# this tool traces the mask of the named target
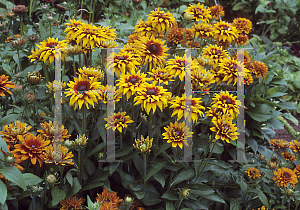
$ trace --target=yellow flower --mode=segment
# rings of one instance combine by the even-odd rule
[[[239,115],[239,110],[238,110],[241,105],[241,103],[238,99],[237,101],[236,98],[238,96],[234,96],[227,91],[221,91],[220,94],[215,94],[215,95],[211,104],[212,104],[212,107],[221,108],[225,114],[226,113],[227,113],[233,118],[237,116],[238,113]]]
[[[259,210],[268,210],[268,209],[264,207],[266,206],[261,206],[263,207],[256,209]],[[271,209],[274,210],[276,209]],[[253,208],[252,210],[254,210]]]
[[[223,48],[216,45],[211,45],[210,43],[208,47],[207,45],[203,50],[202,56],[207,59],[211,59],[213,63],[213,68],[216,68],[220,62],[222,62],[223,59],[229,57],[228,53],[225,49],[224,51]]]
[[[81,74],[82,76],[97,78],[98,80],[102,80],[104,78],[104,74],[102,70],[94,68],[93,67],[89,68],[83,67],[84,68],[79,68],[78,71],[80,72],[76,74]]]
[[[237,40],[236,41],[238,45],[243,45],[247,44],[249,40],[247,35],[243,34],[239,34]]]
[[[73,144],[78,147],[81,147],[86,145],[88,138],[84,135],[86,134],[81,135],[80,133],[78,136],[77,134],[77,138],[74,140]]]
[[[3,130],[5,131],[0,131],[0,135],[2,135],[2,137],[6,142],[11,143],[17,143],[18,139],[20,136],[25,137],[29,134],[28,131],[33,127],[24,123],[20,122],[22,121],[16,121],[13,123],[11,123],[8,125],[3,126]]]
[[[298,182],[297,176],[294,171],[288,168],[283,167],[281,168],[280,168],[276,171],[273,172],[274,176],[272,179],[274,180],[277,185],[277,186],[282,188],[287,187],[288,182],[290,186],[295,187],[295,186]]]
[[[71,39],[72,36],[78,31],[79,27],[80,27],[84,24],[80,22],[82,21],[80,20],[71,20],[70,18],[70,23],[68,23],[64,24],[68,26],[65,30],[64,32],[66,33],[67,31],[66,39]]]
[[[59,129],[57,122],[53,122],[50,120],[49,119],[49,123],[45,122],[44,123],[40,123],[43,129],[44,130],[37,130],[37,132],[41,133],[46,139],[47,140],[55,141],[55,139],[62,140],[71,136],[72,135],[67,135],[68,131],[67,129],[64,129],[64,125],[62,125]]]
[[[292,162],[296,160],[295,156],[290,152],[284,151],[286,152],[282,152],[281,154],[287,161]]]
[[[14,85],[16,84],[10,81],[7,81],[9,77],[10,76],[1,75],[0,78],[0,96],[4,97],[5,96],[4,91],[8,92],[11,96],[13,94],[6,88],[13,88],[17,87]]]
[[[125,74],[125,72],[134,72],[140,64],[137,58],[135,58],[131,52],[123,51],[117,54],[115,53],[111,54],[109,58],[108,59],[108,69],[116,70],[115,71],[117,76],[118,76],[119,78],[120,74]]]
[[[249,70],[256,75],[256,77],[257,79],[260,75],[262,79],[265,77],[268,71],[268,66],[263,63],[264,62],[255,61],[254,62],[250,64]]]
[[[214,75],[201,66],[200,66],[197,68],[193,69],[192,74],[192,88],[194,91],[197,90],[203,91],[203,90],[207,89],[208,86],[214,83],[215,83]]]
[[[184,32],[184,28],[182,28],[174,27],[170,29],[167,35],[167,39],[169,43],[173,43],[177,45],[178,45],[178,44],[183,42]]]
[[[171,104],[170,108],[174,108],[173,112],[171,117],[172,117],[177,114],[177,121],[179,121],[184,115],[184,118],[189,120],[190,123],[192,118],[193,122],[193,123],[197,122],[199,113],[200,117],[204,117],[204,115],[201,109],[204,110],[205,108],[201,105],[202,103],[201,98],[192,98],[190,95],[188,99],[185,94],[182,94],[182,97],[180,97],[176,96],[174,100],[171,102],[169,103]],[[191,112],[190,114],[189,116],[189,112]]]
[[[103,194],[97,194],[96,201],[97,199],[98,203],[103,205],[103,203],[110,203],[111,207],[113,208],[110,209],[118,209],[118,208],[122,203],[123,199],[119,199],[119,196],[117,196],[117,192],[109,192],[105,187],[102,193]],[[100,208],[100,210],[104,210],[104,208]]]
[[[294,168],[293,172],[294,171],[298,178],[300,177],[300,165],[298,165]]]
[[[248,67],[249,66],[251,62],[251,58],[248,51],[244,51],[243,55],[240,51],[240,53],[238,56],[236,51],[232,56],[232,58],[237,59],[239,58],[239,60],[243,60],[244,58],[244,64],[247,69]]]
[[[145,83],[147,79],[146,76],[146,74],[142,73],[141,74],[139,70],[138,72],[132,72],[131,75],[128,71],[126,74],[121,74],[120,79],[116,81],[119,82],[115,85],[119,87],[118,92],[122,94],[122,95],[126,94],[127,101],[132,95],[136,94],[136,92],[141,91],[141,89],[145,87]]]
[[[164,32],[168,32],[169,29],[175,27],[173,26],[177,26],[177,23],[173,15],[168,11],[165,13],[164,11],[160,11],[160,9],[159,7],[154,10],[150,12],[152,13],[148,15],[148,20],[152,25],[152,27],[157,29],[158,31],[158,33]]]
[[[212,120],[213,124],[217,127],[210,128],[211,131],[216,132],[216,136],[215,137],[216,139],[220,139],[227,142],[228,143],[230,143],[230,140],[228,139],[235,140],[237,139],[237,135],[239,135],[239,133],[237,131],[237,127],[234,126],[237,125],[232,123],[232,117],[231,119],[229,115],[223,115],[219,118],[213,118]]]
[[[131,53],[131,56],[136,59],[137,62],[140,63],[141,63],[142,59],[141,58],[141,52],[131,44],[126,44],[126,46],[125,44],[121,50],[120,48],[120,53],[124,53],[126,52]]]
[[[167,58],[168,54],[166,54],[167,48],[164,44],[165,41],[159,40],[161,39],[155,39],[154,37],[148,38],[150,37],[141,37],[141,41],[137,40],[135,43],[135,47],[141,52],[142,64],[143,66],[149,63],[149,67],[148,69],[152,70],[152,67],[160,66],[160,67],[164,65],[165,63],[165,59]]]
[[[213,26],[206,23],[200,23],[196,24],[196,22],[193,27],[193,31],[195,32],[197,37],[207,39],[212,39],[213,37]]]
[[[259,169],[252,167],[248,167],[246,171],[245,172],[249,174],[247,175],[251,178],[256,179],[254,178],[259,178],[261,175]]]
[[[231,24],[223,21],[221,19],[221,21],[214,24],[213,34],[213,38],[218,41],[221,41],[230,43],[237,39],[238,35],[237,29]]]
[[[237,28],[238,33],[242,33],[249,34],[251,32],[252,28],[252,23],[249,19],[243,18],[235,18],[233,21],[232,25]]]
[[[271,145],[278,148],[288,148],[290,147],[290,143],[286,140],[280,139],[271,139],[269,143],[271,144],[269,145]]]
[[[102,103],[106,104],[108,103],[110,105],[114,105],[114,103],[120,100],[122,96],[122,95],[119,91],[115,91],[116,88],[111,86],[107,86],[101,86],[99,94],[99,99]]]
[[[135,25],[135,29],[134,33],[141,37],[145,36],[149,37],[153,36],[154,37],[156,37],[158,33],[159,35],[158,29],[154,27],[152,27],[152,23],[148,21],[143,22],[141,18],[140,21]],[[134,37],[130,37],[131,39]],[[134,40],[138,40],[140,39],[136,39]],[[129,43],[131,42],[130,40]]]
[[[223,109],[214,107],[206,107],[210,110],[206,111],[206,116],[209,116],[215,118],[213,117],[219,118],[226,113],[223,112]]]
[[[67,59],[67,54],[66,49],[68,45],[66,44],[67,40],[58,41],[58,38],[54,39],[49,37],[47,40],[47,41],[40,42],[41,45],[35,45],[40,49],[38,49],[35,51],[32,50],[32,55],[28,56],[28,57],[31,61],[32,62],[36,60],[39,60],[44,62],[44,64],[47,60],[50,64],[54,61],[55,56],[57,60],[58,59],[62,59],[63,61]],[[60,53],[55,53],[55,51],[57,51]]]
[[[66,85],[66,84],[65,82],[61,83],[63,82],[59,82],[55,80],[52,82],[48,82],[48,84],[46,84],[48,89],[51,91],[55,92],[55,88],[56,90],[58,87],[58,90],[60,85],[60,90],[63,90]]]
[[[156,85],[146,83],[145,88],[137,92],[137,96],[134,99],[135,105],[141,104],[142,111],[144,108],[148,115],[149,115],[151,108],[154,114],[157,106],[162,111],[163,108],[167,106],[168,102],[168,97],[172,97],[170,92],[166,92],[167,90],[160,86],[154,86]]]
[[[149,137],[148,135],[146,139],[145,140],[142,134],[141,136],[141,140],[137,139],[135,139],[135,146],[133,143],[133,146],[137,149],[141,151],[141,153],[146,153],[144,152],[150,153],[153,141],[153,139],[152,137],[149,141]]]
[[[223,8],[223,7],[218,4],[217,5],[210,7],[210,11],[211,11],[212,18],[219,19],[219,16],[224,16],[225,14]]]
[[[212,18],[210,9],[208,8],[204,8],[204,5],[199,3],[195,6],[190,4],[190,5],[184,12],[191,15],[193,19],[196,19],[197,23],[200,20],[204,22],[207,22]]]
[[[180,123],[178,123],[177,120],[174,124],[172,123],[169,124],[171,125],[163,128],[167,131],[161,135],[165,137],[162,139],[167,139],[167,143],[172,143],[172,147],[176,148],[178,144],[178,146],[182,149],[184,144],[187,146],[189,146],[186,139],[189,137],[192,137],[193,132],[190,132],[187,126],[186,127],[184,122]]]
[[[134,121],[133,122],[127,114],[126,116],[126,112],[117,112],[119,113],[114,113],[109,116],[108,118],[104,118],[107,122],[107,124],[105,124],[105,128],[108,129],[113,129],[114,132],[117,128],[119,132],[122,133],[122,129],[125,128],[127,128],[128,124],[127,126],[128,123],[133,123]]]
[[[56,165],[61,165],[63,166],[67,164],[70,165],[74,165],[72,158],[74,156],[71,151],[68,154],[68,148],[59,144],[57,145],[53,145],[51,144],[45,148],[44,157],[44,161],[46,164],[50,164],[53,163]]]
[[[300,152],[300,142],[299,142],[296,140],[292,141],[294,142],[290,142],[291,147],[290,145],[289,148],[295,152],[295,153]]]
[[[170,75],[170,70],[167,68],[163,68],[159,67],[155,69],[152,69],[152,72],[147,72],[151,75],[152,75],[149,79],[151,82],[153,79],[153,84],[156,85],[158,83],[159,86],[161,83],[165,83],[163,84],[168,85],[168,82],[173,81],[175,81],[172,79],[173,75],[171,73]]]
[[[89,108],[88,104],[91,104],[94,108],[94,102],[98,103],[97,96],[100,97],[99,92],[101,92],[100,87],[100,82],[97,82],[97,78],[91,78],[93,77],[88,78],[80,75],[79,76],[78,78],[74,78],[74,81],[71,81],[67,84],[69,88],[67,88],[65,92],[66,96],[71,96],[70,101],[70,106],[75,105],[74,108],[75,111],[79,105],[79,109],[81,109],[82,105],[85,104],[88,110]]]
[[[78,195],[74,195],[76,196],[70,197],[68,198],[60,202],[60,203],[62,206],[63,207],[59,210],[68,210],[72,209],[77,210],[81,210],[83,209],[82,205],[85,201],[85,199],[83,198],[78,199]]]

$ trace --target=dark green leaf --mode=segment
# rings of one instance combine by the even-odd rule
[[[193,168],[187,168],[179,172],[173,180],[173,182],[169,185],[172,186],[179,183],[183,181],[185,181],[193,177],[194,175],[195,177],[195,172]]]
[[[6,178],[10,181],[16,184],[23,189],[26,190],[26,185],[25,180],[20,170],[13,166],[0,166],[0,173]]]
[[[245,181],[241,178],[241,182],[240,180],[239,184],[241,188],[242,194],[245,195],[247,191],[248,187]]]
[[[74,177],[73,180],[73,185],[71,189],[68,193],[68,197],[70,197],[74,195],[80,191],[81,187],[81,186],[77,177]]]
[[[174,205],[172,201],[166,201],[166,210],[175,210],[175,209]]]
[[[283,114],[285,118],[291,121],[296,125],[298,126],[299,122],[298,121],[292,114],[288,113],[285,113]]]
[[[26,185],[36,185],[41,182],[44,180],[39,177],[33,174],[29,173],[24,173],[23,176],[25,180]]]
[[[66,198],[66,193],[63,189],[59,189],[59,187],[58,186],[54,186],[53,188],[52,186],[51,192],[52,200],[52,204],[50,205],[54,206],[58,204],[60,202]]]
[[[298,108],[296,107],[291,103],[289,102],[281,102],[283,103],[279,103],[277,106],[283,109],[286,109],[293,110]]]
[[[9,151],[8,152],[8,147],[6,141],[2,139],[1,135],[0,138],[0,148],[4,151],[2,152],[8,153]]]
[[[275,119],[271,118],[273,119],[268,119],[270,120],[266,121],[266,125],[271,128],[276,129],[274,130],[279,130],[284,129],[284,126],[279,120]]]
[[[71,186],[72,188],[73,186],[73,179],[72,172],[73,171],[69,170],[66,175],[66,178],[68,182]]]
[[[0,202],[3,206],[5,202],[7,197],[7,188],[5,184],[1,181],[0,182]]]
[[[223,199],[218,196],[214,194],[209,194],[211,195],[205,195],[201,196],[203,197],[210,200],[217,202],[225,203],[225,201]]]
[[[21,115],[22,114],[10,114],[4,117],[0,120],[0,127],[4,127],[3,126],[13,122],[18,119]]]
[[[252,138],[247,140],[247,144],[251,147],[254,152],[255,153],[256,153],[258,149],[258,145],[256,140]]]
[[[160,183],[163,188],[165,186],[165,182],[166,178],[165,177],[162,173],[158,172],[159,173],[154,174],[154,176],[153,176],[155,179],[156,180]]]
[[[94,148],[87,154],[86,155],[85,157],[86,159],[95,154],[104,149],[105,145],[105,143],[103,142],[99,144]]]
[[[178,194],[179,193],[170,192],[166,192],[160,197],[171,201],[175,201],[179,199]]]
[[[235,200],[231,199],[230,202],[230,210],[239,210],[240,209],[239,206],[240,206],[238,202]]]
[[[199,195],[208,195],[214,193],[215,191],[211,188],[203,184],[191,184],[187,185],[187,187],[195,191],[197,191],[195,192]]]
[[[266,196],[262,191],[257,188],[257,190],[258,196],[260,200],[266,208],[269,208],[269,205],[268,200]]]
[[[99,116],[97,122],[97,127],[101,137],[103,141],[106,141],[106,135],[107,131],[105,127],[105,122],[104,118],[105,114],[104,116]]]
[[[109,175],[109,171],[106,171],[100,168],[98,169],[92,174],[84,185],[82,189],[82,190],[86,190],[94,188],[97,186],[101,186],[102,185],[102,181],[107,179]]]
[[[116,159],[118,157],[122,157],[128,154],[132,151],[134,147],[130,146],[127,146],[123,148],[116,151],[115,154]]]
[[[159,162],[155,163],[153,167],[147,172],[146,179],[147,180],[162,169],[166,164],[167,162],[165,161],[163,162]]]

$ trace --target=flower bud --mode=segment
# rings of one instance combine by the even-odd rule
[[[186,13],[184,15],[184,19],[186,20],[190,20],[194,17],[190,14]]]
[[[3,29],[2,32],[4,34],[8,34],[9,33],[9,29]]]
[[[23,86],[24,85],[15,85],[15,88],[12,90],[16,93],[22,92]]]
[[[37,38],[38,38],[36,34],[32,34],[28,36],[28,39],[33,42],[37,40]]]
[[[276,161],[278,159],[277,156],[272,156],[271,160]]]
[[[56,182],[56,178],[55,175],[51,174],[50,173],[47,177],[47,182],[50,184],[52,184]]]
[[[42,77],[39,72],[39,71],[37,72],[29,73],[28,71],[27,78],[27,82],[33,85],[35,85],[39,84],[42,78]]]
[[[31,188],[32,192],[34,192],[34,193],[39,191],[39,187],[37,185],[33,185]]]
[[[288,197],[289,195],[289,197],[293,195],[294,193],[295,192],[291,189],[287,189],[285,192]]]
[[[189,196],[189,191],[192,189],[186,189],[184,190],[183,190],[181,194],[184,198]]]
[[[269,168],[273,170],[275,170],[278,166],[279,165],[275,162],[269,162]]]
[[[47,5],[42,5],[42,9],[47,9]]]
[[[65,140],[64,143],[65,146],[69,147],[73,146],[73,141],[67,140]]]
[[[49,21],[50,20],[53,20],[53,17],[52,16],[48,16]]]
[[[128,196],[128,197],[125,198],[125,203],[128,204],[132,203],[133,199],[132,198]]]
[[[25,94],[25,100],[29,103],[34,103],[36,101],[36,97],[33,93],[29,92]]]
[[[7,156],[6,158],[5,156],[5,161],[7,164],[11,164],[15,162],[15,160],[13,156]]]
[[[265,156],[263,155],[259,155],[259,160],[265,160]]]

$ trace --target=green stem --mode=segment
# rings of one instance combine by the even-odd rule
[[[90,10],[89,17],[89,25],[91,22],[92,10],[91,12]],[[92,5],[93,1],[91,0],[90,1],[90,9],[92,9]]]
[[[82,109],[83,107],[83,118],[82,131],[82,135],[85,134],[86,134],[87,123],[87,119],[86,112],[86,110],[87,112],[86,107],[84,103]]]
[[[206,161],[202,169],[196,178],[194,182],[195,184],[196,182],[203,172],[211,156],[213,152],[213,150],[216,144],[217,140],[216,139],[211,150],[209,156]]]
[[[76,77],[76,71],[75,60],[74,56],[75,58],[75,55],[73,55],[73,65],[74,77]]]
[[[34,102],[33,105],[33,110],[34,114],[33,112],[34,117],[34,121],[35,125],[37,124],[36,113],[36,102]],[[34,96],[36,94],[35,87],[34,89]]]
[[[149,120],[149,134],[148,135],[150,140],[152,136],[151,130],[152,132],[152,124],[153,112],[150,111]]]
[[[20,19],[20,35],[23,35],[23,26],[22,19],[22,15],[21,14],[19,15]]]
[[[92,49],[90,49],[90,68],[92,68],[92,60],[93,62],[92,53]]]
[[[51,32],[51,23],[49,23],[50,31],[50,38],[52,33]]]
[[[144,174],[143,177],[144,181],[143,188],[143,192],[145,190],[146,182],[146,174],[147,162],[147,158],[146,153],[143,153],[144,165],[144,172],[143,170]]]
[[[94,23],[94,16],[95,10],[96,0],[94,0],[93,5],[92,19],[92,23]]]
[[[122,140],[123,140],[122,135],[123,137],[123,130],[120,134],[120,149],[124,148],[123,147]]]
[[[21,73],[22,71],[21,60],[20,60],[19,47],[17,50],[19,64],[19,69]]]
[[[80,19],[82,19],[83,7],[83,2],[85,1],[82,0],[81,3],[81,7],[80,11],[81,11]]]
[[[22,112],[21,119],[21,123],[24,115],[24,113],[27,105],[26,101],[24,107],[24,108]]]
[[[81,68],[81,54],[78,54],[79,58],[79,64],[78,68]]]
[[[83,165],[84,159],[84,148],[80,148],[78,152],[78,177],[80,185],[82,186],[83,180],[83,173],[84,163]]]

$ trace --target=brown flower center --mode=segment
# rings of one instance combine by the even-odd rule
[[[227,30],[230,29],[226,26],[222,26],[223,30]]]
[[[123,56],[120,56],[116,58],[119,60],[125,60],[127,59]]]
[[[228,125],[226,125],[222,127],[224,128],[222,129],[227,130],[229,128]]]
[[[290,175],[286,173],[284,175],[285,178],[290,178]]]
[[[227,98],[225,102],[227,104],[232,104],[232,100]]]
[[[175,131],[175,135],[179,136],[180,134],[180,132],[179,131]]]
[[[147,90],[147,95],[155,95],[156,93],[155,89],[151,89]]]
[[[69,207],[68,210],[75,210],[75,208],[73,207]]]
[[[151,44],[148,48],[148,49],[152,54],[156,54],[158,51],[158,46],[155,44]]]
[[[36,145],[31,145],[31,148],[34,149],[36,148]]]
[[[87,90],[87,86],[84,84],[83,84],[79,86],[78,89],[79,91],[83,91]]]
[[[137,80],[136,78],[130,78],[129,81],[130,82],[134,84],[138,81]]]
[[[237,69],[237,65],[236,64],[232,64],[232,69]]]
[[[215,54],[220,54],[222,52],[219,50],[215,50]]]

